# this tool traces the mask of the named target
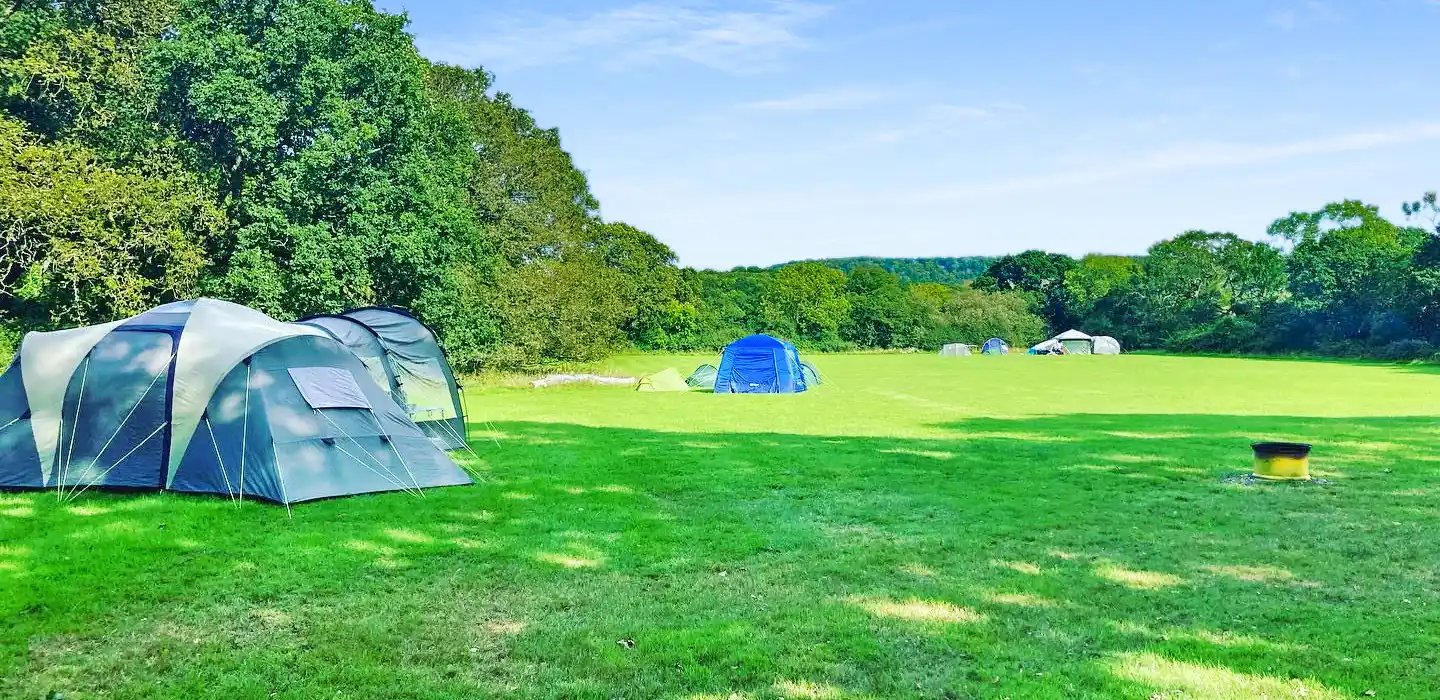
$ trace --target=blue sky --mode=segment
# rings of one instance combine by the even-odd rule
[[[559,127],[566,147],[587,174],[606,219],[630,222],[673,246],[683,264],[715,268],[844,255],[933,256],[1000,254],[1036,247],[1067,253],[1134,253],[1189,228],[1223,230],[1258,239],[1273,218],[1342,198],[1364,198],[1398,219],[1400,202],[1440,186],[1440,105],[1434,47],[1440,28],[1440,0],[1001,1],[837,0],[589,0],[379,0],[386,10],[408,12],[421,52],[432,59],[493,70],[499,86],[546,125]]]

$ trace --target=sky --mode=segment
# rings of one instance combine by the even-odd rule
[[[378,0],[382,9],[407,13],[421,53],[433,60],[491,70],[500,89],[559,133],[599,199],[603,218],[639,226],[673,247],[684,265],[716,268],[852,255],[907,257],[993,255],[1038,248],[1077,255],[1092,252],[1132,254],[1189,229],[1225,231],[1260,240],[1272,219],[1346,198],[1367,200],[1398,221],[1400,204],[1440,185],[1440,103],[1434,47],[1440,28],[1440,0],[987,1],[951,0]]]

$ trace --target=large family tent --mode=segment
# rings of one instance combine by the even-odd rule
[[[1084,355],[1093,354],[1093,337],[1075,329],[1071,329],[1052,338],[1052,340],[1057,341],[1064,349],[1066,354],[1075,354]]]
[[[981,348],[982,355],[1003,355],[1008,354],[1009,348],[1005,341],[999,338],[991,338],[984,343]]]
[[[943,345],[939,353],[942,356],[968,356],[972,354],[970,346],[963,343],[948,343]]]
[[[717,393],[794,393],[806,391],[807,387],[798,352],[792,343],[764,334],[756,334],[735,341],[725,347],[713,389]]]
[[[713,389],[718,372],[716,366],[706,363],[696,368],[686,380],[687,385],[693,389]]]
[[[1109,336],[1094,336],[1092,344],[1093,354],[1100,355],[1116,355],[1121,354],[1121,347],[1118,340]]]
[[[312,326],[282,323],[252,309],[222,301],[203,299],[164,305],[134,317],[102,325],[26,335],[10,368],[0,379],[0,488],[53,488],[70,498],[94,487],[205,493],[289,503],[354,494],[474,483],[391,401],[350,348]]]
[[[342,314],[312,316],[300,322],[319,328],[346,345],[358,356],[377,383],[400,405],[423,431],[446,450],[467,449],[465,417],[458,384],[453,371],[433,332],[407,311],[398,308],[369,307],[348,311]]]

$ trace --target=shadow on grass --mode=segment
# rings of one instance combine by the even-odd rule
[[[466,697],[476,693],[539,697],[960,697],[1103,698],[1359,697],[1370,688],[1387,697],[1427,697],[1440,692],[1433,627],[1440,533],[1433,525],[1440,464],[1432,449],[1440,428],[1424,418],[1332,419],[1234,416],[1073,414],[1020,420],[978,419],[936,426],[949,435],[934,439],[660,432],[538,423],[499,423],[502,447],[479,444],[482,486],[342,499],[284,509],[189,497],[102,495],[62,506],[48,494],[0,494],[0,696],[41,697],[48,693],[211,695]],[[1315,471],[1332,485],[1249,487],[1221,483],[1222,475],[1248,470],[1251,439],[1313,441]]]

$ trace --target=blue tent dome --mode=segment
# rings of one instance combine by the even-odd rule
[[[984,343],[981,350],[982,354],[988,355],[1003,354],[1008,354],[1008,346],[1005,341],[999,338],[991,338]]]
[[[806,391],[807,386],[797,349],[789,342],[764,334],[756,334],[734,341],[725,348],[717,373],[714,389],[715,393],[794,393]]]

